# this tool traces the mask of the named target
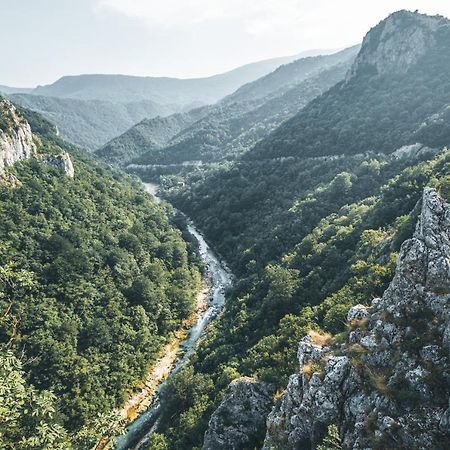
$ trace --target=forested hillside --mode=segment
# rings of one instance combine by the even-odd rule
[[[97,162],[83,152],[59,139],[50,124],[36,114],[22,110],[34,133],[36,156],[7,168],[7,174],[0,185],[0,205],[3,219],[0,226],[0,339],[2,347],[0,377],[2,400],[0,408],[0,447],[5,449],[90,448],[114,423],[111,412],[123,403],[132,389],[142,378],[170,335],[192,311],[200,280],[194,249],[183,240],[181,232],[173,226],[174,213],[170,208],[160,206],[150,199],[139,184]],[[55,161],[48,155],[57,155],[63,150],[70,152],[75,174],[73,178],[49,162]],[[9,118],[0,133],[17,135]]]
[[[282,392],[290,375],[297,372],[297,343],[312,330],[318,341],[333,338],[336,346],[347,339],[346,317],[349,309],[356,304],[368,305],[385,291],[394,273],[395,263],[401,244],[413,235],[424,187],[433,186],[446,200],[450,199],[450,153],[442,147],[450,145],[445,123],[450,87],[445,78],[448,50],[448,20],[400,11],[369,32],[348,78],[316,99],[293,119],[283,125],[241,160],[223,163],[209,169],[198,168],[186,177],[166,177],[163,186],[164,197],[195,220],[208,238],[229,263],[238,277],[225,312],[199,349],[191,365],[172,381],[168,409],[154,443],[165,442],[169,449],[200,449],[213,411],[228,425],[229,437],[246,427],[231,413],[217,408],[230,382],[241,376],[250,376],[262,382],[269,382]],[[420,410],[419,398],[405,386],[401,400]],[[436,149],[418,145],[399,148],[413,139],[420,127],[424,141]],[[240,448],[245,449],[262,448],[265,432],[261,433]],[[382,52],[395,50],[402,67],[385,69],[391,60]],[[348,352],[356,361],[366,349],[355,345]],[[384,388],[379,378],[367,376],[367,382],[380,391]],[[305,367],[305,376],[323,373],[318,366]],[[315,442],[326,435],[325,425],[316,431]],[[425,39],[427,45],[421,46],[410,37],[411,28],[416,39]],[[410,45],[422,52],[411,57]],[[390,32],[380,40],[384,26]],[[341,130],[345,140],[334,139]],[[372,435],[374,448],[393,448],[378,446]],[[382,64],[368,67],[370,61]],[[406,53],[409,65],[402,60]]]
[[[280,124],[305,106],[312,100],[343,79],[351,66],[352,58],[329,69],[324,69],[317,75],[312,75],[285,92],[281,87],[279,96],[269,96],[259,101],[247,102],[238,102],[215,108],[212,113],[182,131],[170,141],[168,145],[157,152],[148,152],[130,163],[139,165],[160,164],[179,164],[185,161],[198,160],[205,162],[236,158],[254,146],[254,144],[265,137]]]
[[[139,122],[144,119],[159,116],[166,116],[178,111],[180,109],[175,105],[163,105],[150,101],[145,101],[122,103],[116,103],[98,100],[83,100],[64,98],[49,97],[27,94],[11,94],[10,99],[15,103],[39,113],[57,126],[61,137],[86,149],[93,151]]]
[[[143,154],[149,152],[153,153],[162,148],[175,136],[193,123],[207,115],[209,111],[215,107],[211,106],[204,106],[202,107],[193,109],[184,113],[173,114],[168,117],[156,117],[152,119],[145,119],[131,128],[121,135],[113,139],[95,152],[96,155],[111,165],[124,166]]]
[[[108,161],[130,163],[134,165],[175,164],[196,160],[215,161],[240,155],[307,104],[313,99],[343,79],[357,53],[358,46],[331,55],[303,58],[281,67],[272,73],[246,85],[216,105],[198,109],[182,115],[169,116],[168,121],[176,123],[177,127],[167,140],[160,140],[158,130],[164,124],[158,120],[144,121],[117,138],[98,151],[98,155]],[[112,157],[116,154],[121,156]]]
[[[171,201],[198,221],[208,237],[225,257],[240,277],[231,295],[226,312],[199,351],[193,365],[173,381],[173,399],[170,412],[172,418],[163,427],[171,449],[187,449],[200,445],[209,417],[230,381],[241,375],[254,376],[282,388],[287,381],[287,376],[295,371],[297,343],[311,329],[322,329],[335,335],[343,331],[348,308],[358,303],[366,304],[385,289],[393,273],[396,253],[401,243],[411,235],[416,218],[415,206],[425,185],[434,186],[449,198],[450,155],[447,151],[428,161],[407,157],[400,159],[378,155],[363,157],[349,157],[328,161],[296,161],[289,159],[258,164],[241,163],[196,179],[192,174],[188,188],[175,187],[167,191]]]
[[[433,137],[423,130],[426,122],[450,103],[450,81],[447,74],[450,69],[449,43],[450,39],[450,20],[440,16],[430,17],[403,11],[391,16],[373,29],[363,43],[360,55],[370,55],[358,57],[348,77],[280,127],[266,140],[258,144],[254,150],[246,156],[250,159],[256,159],[286,156],[312,156],[361,153],[367,151],[391,152],[403,145],[415,143],[420,137],[422,144],[444,146],[448,137],[448,126],[442,125],[441,134],[432,133]],[[390,61],[395,61],[398,65],[391,65]],[[408,38],[414,32],[414,39]]]

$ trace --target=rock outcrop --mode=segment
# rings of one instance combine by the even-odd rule
[[[348,312],[349,331],[345,342],[340,344],[332,340],[326,344],[310,335],[301,341],[298,352],[300,371],[290,377],[288,386],[280,401],[268,417],[264,450],[315,448],[322,440],[329,425],[334,424],[338,427],[344,449],[450,449],[450,243],[450,205],[445,203],[434,190],[428,188],[424,191],[420,218],[413,237],[402,245],[394,277],[382,298],[374,300],[369,308],[359,304]]]
[[[206,433],[202,450],[236,450],[246,448],[253,448],[258,439],[265,434],[265,422],[272,406],[272,397],[274,390],[272,386],[266,383],[258,382],[251,378],[243,377],[232,381],[221,403],[212,416]]]
[[[449,21],[441,16],[431,16],[405,11],[399,11],[391,15],[371,30],[365,37],[360,51],[348,76],[350,78],[360,72],[372,68],[380,75],[388,73],[404,73],[420,59],[435,43],[435,33],[441,24]]]
[[[70,156],[67,152],[62,152],[58,155],[47,155],[43,157],[43,162],[48,165],[56,168],[63,172],[67,176],[70,178],[74,178],[74,168]]]
[[[36,146],[34,142],[33,135],[29,124],[18,112],[12,103],[7,100],[0,98],[0,176],[4,176],[6,167],[12,165],[18,161],[28,159],[36,154]]]
[[[397,159],[406,158],[413,158],[428,157],[437,155],[441,151],[438,149],[434,149],[426,146],[420,143],[410,145],[406,145],[401,147],[391,154]]]

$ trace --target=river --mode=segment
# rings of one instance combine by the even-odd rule
[[[120,437],[115,446],[115,450],[140,450],[147,443],[164,408],[164,399],[168,381],[189,361],[192,354],[195,350],[200,338],[206,333],[207,327],[223,308],[225,304],[225,289],[231,285],[232,279],[232,274],[226,266],[211,249],[201,234],[196,228],[191,220],[187,217],[188,231],[197,239],[199,253],[207,269],[207,275],[209,279],[208,304],[206,309],[198,316],[197,320],[189,330],[187,336],[180,344],[177,358],[167,378],[159,385],[148,409],[141,414],[127,427],[126,434]],[[156,195],[157,186],[150,183],[144,183],[146,191],[150,194],[159,202],[160,200]]]

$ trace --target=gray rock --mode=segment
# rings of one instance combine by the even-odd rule
[[[52,166],[60,170],[65,173],[68,178],[74,178],[74,168],[69,154],[63,151],[58,155],[47,155],[43,157],[43,162],[48,165]]]
[[[354,328],[361,319],[368,318],[368,325],[351,331],[347,344],[338,346],[343,356],[335,356],[333,348],[314,345],[308,336],[300,342],[298,354],[300,372],[292,376],[280,402],[268,416],[264,450],[314,448],[321,442],[328,425],[334,424],[338,426],[344,448],[351,448],[355,450],[371,449],[383,442],[383,448],[408,448],[427,449],[450,448],[450,409],[442,401],[450,397],[450,361],[449,357],[450,329],[450,205],[446,204],[433,189],[425,188],[423,196],[421,214],[413,237],[402,245],[394,277],[381,299],[374,299],[370,308],[357,305],[349,310],[348,319]],[[344,351],[358,345],[366,350],[358,357],[347,358]],[[312,363],[322,372],[310,375],[311,370],[304,369]]]
[[[238,450],[258,439],[265,431],[265,420],[272,406],[273,386],[266,383],[258,382],[251,378],[243,377],[232,381],[221,403],[211,417],[204,439],[203,450]]]
[[[359,304],[354,306],[349,310],[349,311],[347,315],[347,321],[349,322],[358,321],[369,317],[369,312],[367,307],[363,305]]]
[[[364,39],[361,50],[355,61],[349,74],[348,79],[368,67],[375,69],[378,74],[405,73],[412,65],[416,64],[419,60],[435,42],[435,33],[441,22],[441,18],[437,16],[433,17],[406,11],[399,11],[391,15],[374,29],[370,30]]]
[[[13,104],[6,99],[0,98],[0,118],[4,129],[0,128],[0,176],[5,175],[5,168],[19,161],[28,159],[36,155],[36,148],[30,126],[26,120],[20,115]]]

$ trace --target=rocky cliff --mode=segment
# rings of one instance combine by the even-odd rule
[[[63,150],[60,154],[56,155],[47,155],[43,156],[43,162],[48,165],[54,167],[59,170],[65,173],[66,176],[70,178],[74,178],[74,173],[75,175],[73,164],[69,154]]]
[[[344,449],[450,449],[450,361],[449,357],[450,339],[450,205],[445,203],[433,189],[425,189],[421,213],[413,238],[402,245],[394,277],[382,298],[373,299],[370,308],[359,304],[348,312],[348,331],[345,340],[312,334],[301,340],[298,352],[300,372],[291,376],[288,386],[279,403],[268,416],[264,450],[316,448],[322,441],[329,425],[336,424]]]
[[[17,184],[17,179],[14,175],[6,173],[6,167],[11,166],[19,161],[35,157],[44,164],[51,166],[61,171],[69,178],[74,178],[74,168],[69,154],[56,147],[51,154],[39,152],[37,147],[40,143],[40,139],[34,135],[28,122],[10,101],[0,97],[0,178],[6,181],[13,186]]]
[[[438,16],[431,16],[405,11],[400,11],[391,15],[371,30],[365,37],[359,54],[356,59],[350,72],[349,77],[369,68],[375,69],[379,75],[389,73],[404,73],[420,59],[435,43],[435,34],[440,25],[449,22],[445,18]]]
[[[13,165],[15,162],[29,158],[36,154],[36,146],[34,142],[33,135],[29,124],[17,111],[13,104],[7,100],[0,98],[0,176],[5,175],[5,167]]]
[[[270,411],[272,404],[273,387],[267,383],[257,382],[253,378],[243,377],[232,381],[221,403],[212,416],[206,433],[202,450],[232,450],[253,449],[256,442],[264,435],[266,418]]]

